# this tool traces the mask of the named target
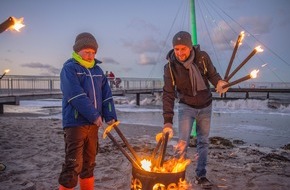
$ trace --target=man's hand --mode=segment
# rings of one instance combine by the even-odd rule
[[[100,116],[94,121],[94,125],[99,126],[97,127],[101,127],[103,123],[102,121],[102,117]]]
[[[216,90],[217,93],[221,94],[227,92],[229,88],[221,88],[225,85],[229,83],[228,82],[221,80],[219,80],[215,90]]]
[[[164,134],[168,132],[169,132],[169,138],[172,138],[173,136],[173,127],[171,123],[165,123],[162,131],[163,133]]]

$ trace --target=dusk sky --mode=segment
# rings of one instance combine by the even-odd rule
[[[82,32],[90,32],[96,37],[99,47],[96,58],[103,62],[100,66],[104,71],[113,71],[117,77],[159,78],[163,78],[163,67],[166,63],[166,54],[172,47],[171,41],[175,33],[181,30],[191,32],[189,0],[124,0],[120,1],[106,0],[53,0],[49,1],[31,0],[1,0],[0,5],[0,22],[2,23],[11,16],[18,18],[23,17],[25,26],[19,33],[14,31],[5,31],[0,34],[0,72],[10,68],[10,75],[47,75],[58,76],[64,62],[71,57],[72,49],[76,35]],[[265,52],[254,55],[242,69],[234,76],[235,80],[248,74],[254,69],[260,69],[256,81],[267,82],[290,82],[290,53],[289,49],[290,41],[290,0],[196,0],[197,40],[203,50],[208,52],[219,73],[224,76],[229,61],[232,53],[234,44],[240,32],[245,31],[246,35],[243,43],[239,48],[233,64],[232,70],[240,64],[252,51],[256,46],[261,45]]]

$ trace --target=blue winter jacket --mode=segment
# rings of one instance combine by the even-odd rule
[[[101,115],[105,120],[107,122],[113,119],[117,120],[112,94],[107,78],[104,74],[103,71],[96,63],[102,63],[95,58],[95,65],[92,69],[88,69],[80,65],[75,59],[71,58],[65,62],[61,71],[60,77],[61,83],[61,90],[63,94],[62,104],[62,108],[63,128],[68,127],[75,127],[83,125],[91,125]]]

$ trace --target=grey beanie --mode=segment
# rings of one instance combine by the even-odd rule
[[[190,33],[189,33],[185,31],[181,31],[177,33],[176,32],[175,36],[174,36],[172,41],[173,47],[177,45],[184,45],[190,48],[192,48],[192,41]]]
[[[98,46],[97,42],[95,38],[92,34],[86,32],[82,32],[84,33],[81,33],[76,36],[75,43],[73,47],[73,50],[76,52],[78,52],[82,50],[82,49],[89,48],[94,49],[96,52],[98,48]]]

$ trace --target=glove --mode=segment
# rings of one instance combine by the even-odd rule
[[[168,132],[169,132],[169,138],[170,140],[173,136],[173,127],[171,123],[165,123],[163,128],[162,133],[164,134]]]
[[[229,83],[228,82],[221,80],[219,80],[217,85],[215,89],[217,93],[221,94],[227,92],[229,88],[228,87],[226,88],[221,88],[225,85]]]

